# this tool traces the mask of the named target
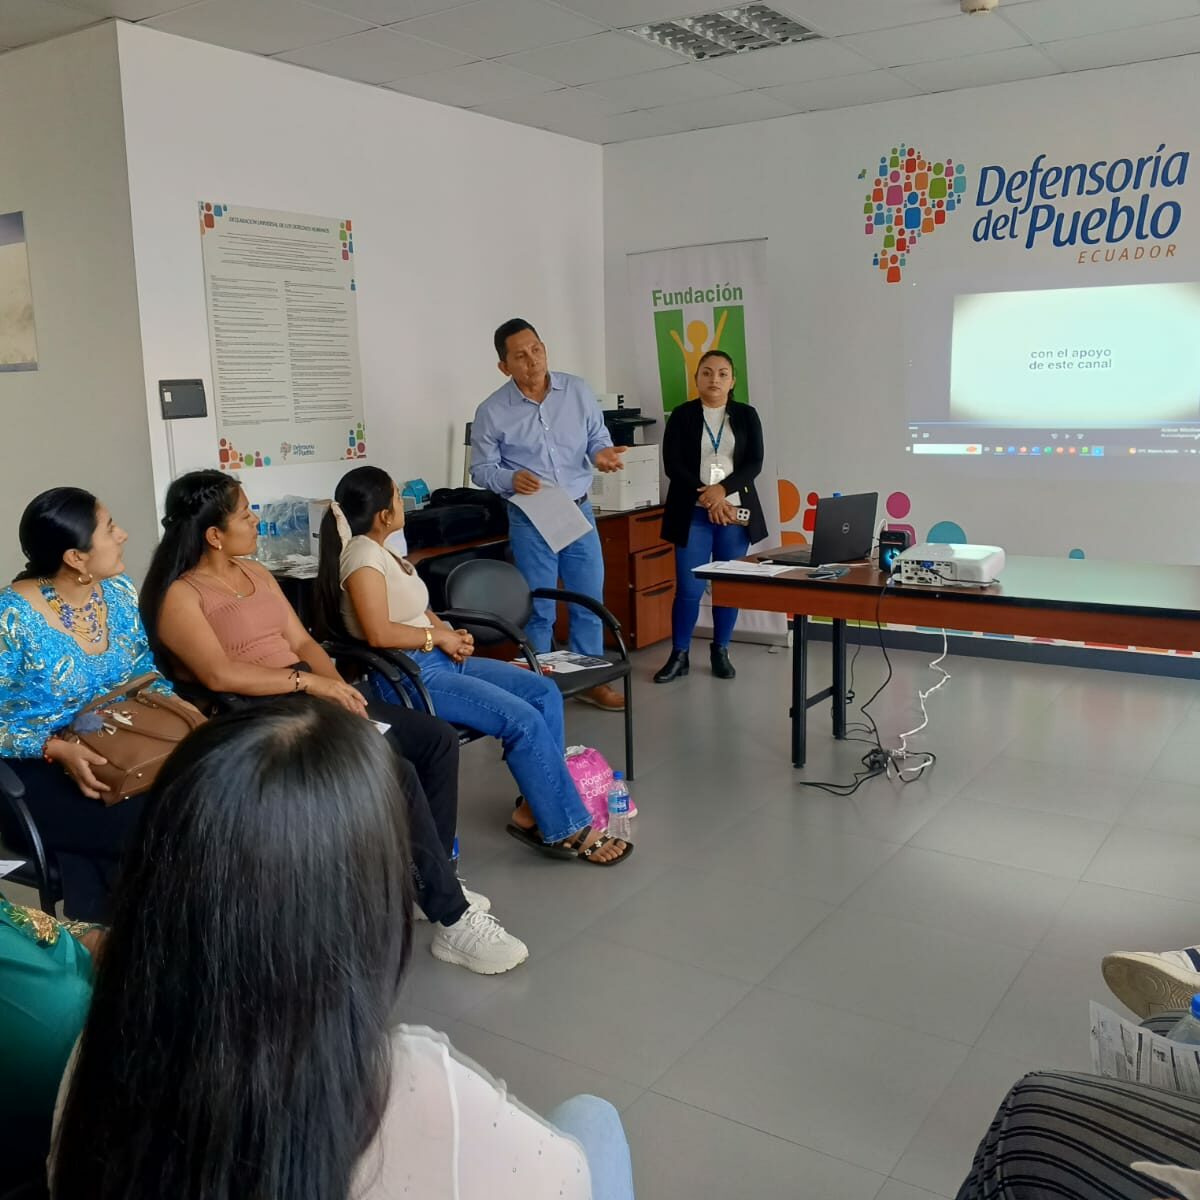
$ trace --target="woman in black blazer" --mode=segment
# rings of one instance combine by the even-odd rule
[[[690,644],[705,586],[692,570],[710,561],[725,561],[743,556],[751,544],[768,536],[755,482],[763,466],[762,427],[755,409],[734,399],[735,367],[728,353],[711,349],[700,358],[695,380],[700,397],[675,408],[667,421],[663,441],[663,459],[669,485],[662,524],[662,537],[676,546],[676,592],[672,613],[673,650],[666,664],[653,679],[664,684],[688,673]],[[711,660],[714,676],[731,680],[735,674],[727,649],[737,618],[738,609],[714,606]]]

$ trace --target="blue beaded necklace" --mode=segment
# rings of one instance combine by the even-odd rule
[[[93,588],[88,600],[81,606],[71,606],[62,599],[50,579],[43,577],[37,581],[42,595],[47,604],[57,617],[65,630],[73,636],[93,645],[102,642],[106,629],[106,604],[99,588]]]

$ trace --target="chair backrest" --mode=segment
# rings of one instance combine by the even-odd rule
[[[528,583],[516,567],[506,562],[482,559],[476,559],[459,564],[446,579],[446,598],[448,608],[458,610],[465,609],[489,613],[502,618],[521,629],[526,625],[532,612],[532,598]],[[480,627],[472,630],[477,642],[491,645],[506,639],[495,631]]]
[[[430,607],[436,612],[450,606],[446,591],[446,582],[450,574],[462,563],[482,559],[507,561],[508,543],[497,543],[473,548],[469,550],[437,555],[423,560],[416,565],[417,573],[426,584],[430,594]]]
[[[54,916],[57,904],[63,899],[61,876],[54,856],[46,852],[40,833],[25,802],[23,785],[5,764],[6,777],[0,789],[0,826],[9,825],[17,836],[28,848],[22,851],[7,845],[0,837],[0,858],[22,863],[5,877],[8,881],[37,891],[42,910]]]

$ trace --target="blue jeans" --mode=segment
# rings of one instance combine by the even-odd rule
[[[547,1114],[547,1120],[564,1133],[572,1137],[582,1145],[589,1165],[593,1200],[634,1200],[634,1192],[630,1151],[618,1112],[609,1102],[587,1094],[572,1097]]]
[[[500,738],[509,767],[536,820],[544,841],[558,842],[589,825],[591,820],[565,764],[563,698],[551,679],[502,661],[471,658],[459,665],[439,649],[412,654],[440,718]],[[381,698],[392,690],[388,683],[375,674],[371,684]],[[406,682],[415,699],[415,690]]]
[[[727,561],[746,555],[750,542],[748,530],[742,525],[719,525],[711,522],[705,509],[697,505],[693,513],[687,545],[675,548],[676,593],[672,609],[672,638],[674,651],[688,651],[707,582],[693,574],[693,569],[713,561]],[[728,647],[738,616],[738,609],[713,605],[713,646]]]
[[[510,543],[515,563],[532,589],[558,587],[560,579],[564,588],[584,594],[603,603],[604,570],[601,546],[590,504],[586,500],[579,509],[591,524],[592,530],[555,555],[525,514],[513,504],[508,505]],[[575,652],[603,657],[603,624],[598,616],[576,605],[569,605],[569,646]],[[533,612],[524,632],[538,654],[551,651],[556,608],[554,600],[533,600]]]

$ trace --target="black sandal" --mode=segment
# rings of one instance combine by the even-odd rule
[[[623,839],[617,839],[606,833],[598,838],[595,842],[583,849],[579,850],[577,856],[580,860],[599,867],[610,867],[620,864],[630,857],[634,849],[634,844]],[[606,860],[596,860],[592,856],[606,846],[616,841],[623,841],[625,848],[617,858]]]
[[[590,826],[560,843],[546,843],[536,823],[528,828],[517,825],[510,821],[506,826],[506,830],[512,837],[533,849],[542,853],[549,857],[561,860],[577,858],[579,847],[579,840],[590,832]],[[517,797],[516,807],[527,806],[527,802],[522,794]]]

